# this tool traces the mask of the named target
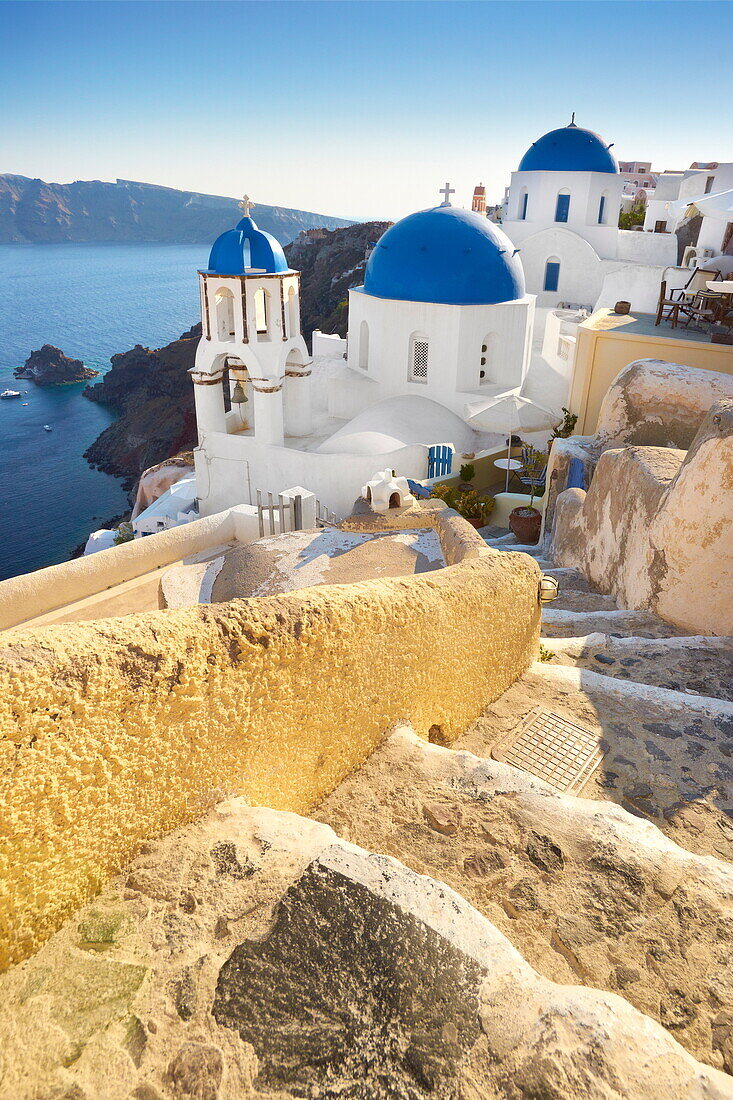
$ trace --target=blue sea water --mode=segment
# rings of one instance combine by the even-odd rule
[[[125,510],[127,498],[118,480],[91,469],[81,455],[114,418],[113,413],[81,396],[85,383],[42,389],[11,374],[33,350],[48,342],[90,367],[106,373],[111,355],[139,344],[156,348],[174,339],[199,319],[197,269],[207,262],[207,245],[140,245],[61,244],[55,245],[0,245],[0,389],[28,390],[21,399],[0,401],[0,579],[66,560],[74,547],[105,520]]]

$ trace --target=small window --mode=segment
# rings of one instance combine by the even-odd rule
[[[605,224],[605,207],[606,199],[605,195],[601,195],[599,203],[598,216],[598,224]]]
[[[520,220],[526,220],[527,215],[528,199],[528,193],[525,191],[521,198],[520,211]]]
[[[413,350],[411,366],[411,380],[415,382],[427,383],[428,373],[428,354],[429,346],[427,340],[416,338],[413,342]]]
[[[705,188],[705,195],[711,192],[713,187],[715,176],[709,176],[706,181]]]
[[[544,285],[543,287],[544,291],[555,292],[558,290],[560,265],[559,261],[552,260],[548,260],[546,264],[545,271]]]
[[[568,221],[570,204],[570,194],[560,193],[557,197],[555,217],[555,221],[561,223],[567,223]]]
[[[654,232],[659,233],[665,233],[667,230],[667,220],[656,220],[655,225]]]

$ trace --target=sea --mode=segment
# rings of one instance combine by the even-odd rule
[[[0,389],[21,390],[22,398],[0,401],[0,580],[67,560],[73,549],[110,518],[123,512],[129,505],[119,480],[90,469],[82,453],[114,418],[114,413],[82,396],[85,383],[46,388],[13,377],[13,368],[22,365],[31,351],[49,343],[104,374],[110,367],[110,356],[139,344],[156,349],[176,338],[200,319],[197,269],[207,264],[207,245],[83,244],[0,244]]]

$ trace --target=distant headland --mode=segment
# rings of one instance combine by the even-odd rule
[[[87,181],[59,184],[12,174],[0,174],[0,243],[173,243],[192,244],[211,241],[238,218],[237,200],[119,179],[115,182]],[[270,233],[283,245],[293,241],[302,230],[321,228],[332,229],[352,224],[348,219],[281,207],[257,204],[257,218],[260,228]]]

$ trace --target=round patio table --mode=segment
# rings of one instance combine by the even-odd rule
[[[498,459],[494,461],[494,465],[499,468],[504,470],[515,471],[522,469],[523,465],[518,459]]]

